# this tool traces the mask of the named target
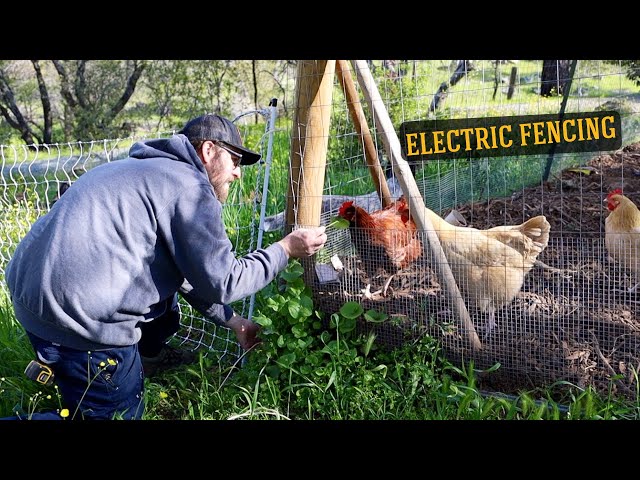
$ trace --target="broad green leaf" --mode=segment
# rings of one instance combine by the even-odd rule
[[[291,282],[303,275],[304,271],[303,267],[299,263],[295,262],[288,266],[280,275],[286,282]]]
[[[265,328],[269,328],[273,326],[273,321],[269,318],[265,316],[261,315],[253,317],[253,321],[259,325],[260,325]]]
[[[301,338],[306,336],[307,334],[307,330],[305,326],[301,325],[295,325],[291,328],[292,332],[296,338]]]
[[[287,306],[290,317],[291,317],[290,322],[292,324],[297,322],[292,322],[291,319],[295,320],[296,321],[300,318],[301,314],[301,308],[300,303],[299,303],[293,299],[291,299],[288,304]]]
[[[357,318],[363,314],[364,310],[362,306],[357,302],[349,301],[342,305],[339,311],[342,316],[353,319]]]
[[[357,321],[357,317],[353,318],[344,318],[339,324],[338,328],[339,332],[343,333],[347,333],[353,331],[356,327]]]
[[[388,319],[389,317],[386,313],[378,311],[372,309],[368,311],[364,314],[364,316],[365,320],[372,323],[381,323]]]
[[[344,229],[348,228],[350,224],[351,223],[347,220],[339,216],[337,216],[332,218],[330,222],[327,226],[327,228]]]
[[[307,296],[302,296],[300,299],[300,303],[302,307],[307,308],[305,309],[313,310],[313,301],[311,297]]]
[[[292,352],[287,354],[281,355],[278,359],[278,363],[284,367],[288,367],[294,363],[296,359],[296,354]]]

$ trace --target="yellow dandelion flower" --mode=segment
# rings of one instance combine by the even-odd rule
[[[62,409],[59,414],[62,418],[67,418],[69,415],[69,410],[65,408],[66,409]]]
[[[117,361],[114,360],[110,358],[106,361],[110,364],[109,365],[113,366],[117,365]]]
[[[165,399],[168,398],[168,394],[166,392],[162,391],[161,391],[159,395],[161,399]]]
[[[51,395],[47,395],[46,397],[47,399],[51,399]]]
[[[106,365],[107,364],[103,361],[99,363],[99,366],[102,368],[104,368]]]

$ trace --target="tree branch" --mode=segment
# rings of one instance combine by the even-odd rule
[[[57,60],[51,60],[59,75],[60,79],[61,90],[61,94],[63,98],[71,109],[75,108],[78,105],[71,91],[69,78],[65,68],[61,61]]]
[[[143,61],[140,62],[134,61],[134,70],[127,80],[127,84],[124,92],[105,117],[105,124],[109,124],[125,106],[135,91],[136,85],[140,77],[147,66],[147,62]]]

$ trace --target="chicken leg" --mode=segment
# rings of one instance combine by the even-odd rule
[[[391,274],[385,281],[382,288],[377,290],[372,293],[371,290],[371,282],[368,282],[366,286],[362,291],[364,297],[370,300],[376,299],[374,297],[379,296],[385,297],[390,284],[395,275],[396,274]]]
[[[486,324],[486,328],[484,336],[485,341],[489,336],[492,331],[496,326],[495,315],[496,309],[492,307],[488,307],[488,316]]]

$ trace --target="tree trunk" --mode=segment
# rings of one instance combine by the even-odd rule
[[[445,99],[447,95],[447,91],[450,86],[454,86],[459,81],[470,71],[474,70],[474,67],[470,60],[459,60],[456,69],[450,78],[448,82],[442,82],[430,105],[429,110],[430,112],[434,112]]]
[[[39,61],[37,60],[31,60],[35,72],[41,99],[43,111],[43,128],[42,143],[47,144],[52,143],[52,134],[53,116],[50,98],[48,92]]]
[[[562,95],[566,86],[570,79],[570,70],[571,60],[544,60],[542,68],[541,79],[540,95],[544,97],[555,95]]]

